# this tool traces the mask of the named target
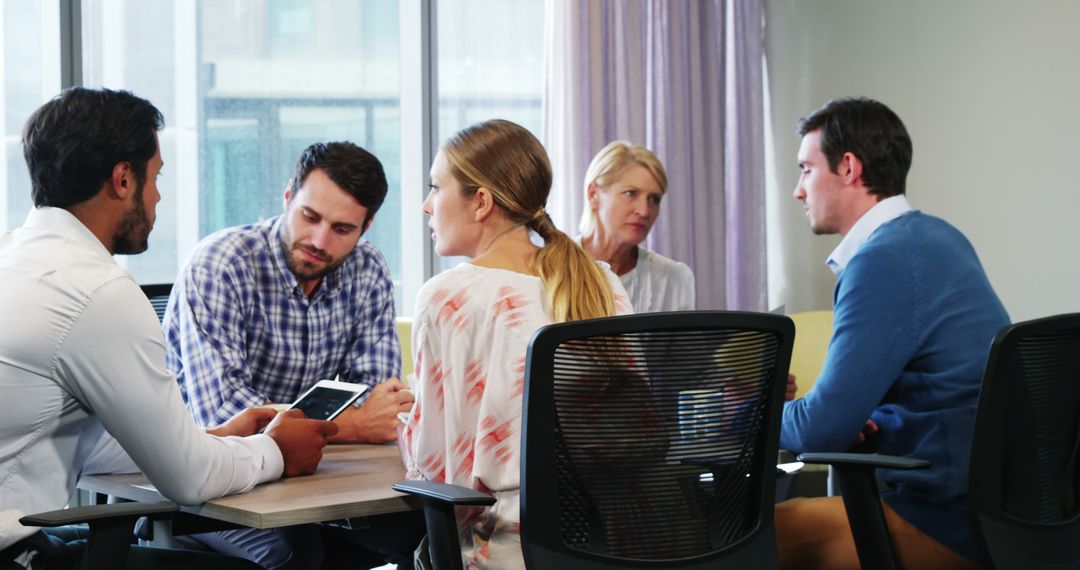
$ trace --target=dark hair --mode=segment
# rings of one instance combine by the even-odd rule
[[[290,184],[293,197],[298,192],[307,176],[315,169],[320,169],[337,185],[353,197],[368,210],[364,225],[366,225],[381,206],[387,194],[388,186],[382,165],[373,154],[350,142],[313,143],[303,151],[297,163]]]
[[[121,162],[130,162],[139,187],[145,183],[148,162],[159,149],[155,134],[164,126],[163,115],[151,103],[126,91],[73,87],[62,92],[36,110],[26,122],[22,136],[23,152],[30,174],[34,207],[50,206],[64,208],[86,201],[96,195],[104,182],[110,178],[115,165]]]
[[[835,173],[840,160],[845,153],[852,152],[862,163],[862,181],[871,193],[886,197],[905,193],[905,183],[912,159],[912,143],[904,125],[898,116],[884,104],[868,98],[855,98],[848,97],[830,100],[824,106],[798,121],[797,132],[800,136],[821,129],[820,143],[822,152],[826,156],[831,171]]]

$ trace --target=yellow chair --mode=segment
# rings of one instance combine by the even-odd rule
[[[796,376],[796,380],[799,388],[796,397],[802,397],[811,389],[821,371],[832,332],[833,316],[832,311],[820,310],[795,313],[788,316],[795,322],[796,332],[790,368],[790,372]]]
[[[796,313],[788,315],[795,324],[796,330],[790,367],[790,372],[796,376],[798,387],[796,398],[803,397],[813,386],[822,369],[832,332],[833,312],[826,310]],[[816,497],[836,494],[833,489],[828,474],[831,470],[821,465],[806,465],[798,472],[789,492],[791,497]]]
[[[413,371],[413,364],[411,348],[411,334],[413,321],[412,317],[397,317],[395,322],[396,328],[400,341],[402,360],[402,366],[401,377],[402,381],[407,383],[407,378]]]

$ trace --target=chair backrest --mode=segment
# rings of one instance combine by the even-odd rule
[[[831,310],[819,310],[794,313],[789,316],[795,324],[796,332],[791,361],[790,372],[796,376],[798,387],[797,397],[803,397],[812,387],[821,371],[832,334],[833,314]]]
[[[776,565],[773,501],[780,416],[795,327],[787,317],[768,314],[704,311],[635,315],[558,324],[539,329],[529,343],[525,374],[521,493],[522,546],[528,568],[614,568],[625,562],[635,568],[765,568]]]
[[[167,307],[169,298],[173,286],[170,282],[169,284],[146,284],[140,285],[140,287],[149,300],[160,322],[162,321]]]
[[[980,396],[972,447],[969,502],[978,531],[996,568],[1080,568],[1080,398],[1080,313],[1044,318],[1003,327],[993,342]]]

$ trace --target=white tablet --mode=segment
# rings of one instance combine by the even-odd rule
[[[367,385],[329,380],[320,380],[313,386],[299,397],[288,409],[301,409],[307,417],[312,419],[331,420],[341,413],[367,390]]]

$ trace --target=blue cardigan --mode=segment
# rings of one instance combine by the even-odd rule
[[[1005,309],[992,288],[970,243],[959,231],[941,219],[915,211],[883,224],[863,243],[839,277],[834,294],[834,331],[821,374],[806,397],[785,404],[780,445],[793,452],[842,451],[851,446],[868,417],[879,425],[878,448],[881,453],[931,460],[933,466],[926,470],[906,471],[878,470],[879,478],[891,488],[881,496],[898,514],[925,533],[967,558],[980,559],[967,512],[968,466],[974,419],[982,377],[993,336],[1009,322]]]

